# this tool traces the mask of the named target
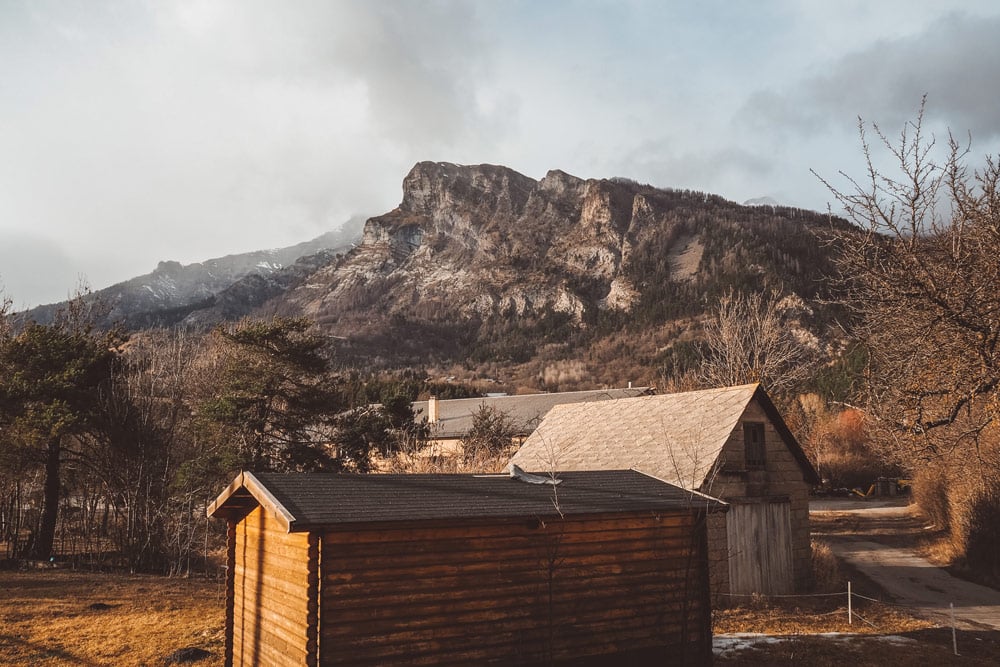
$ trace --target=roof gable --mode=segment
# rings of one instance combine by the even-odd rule
[[[506,475],[459,475],[445,474],[357,475],[322,473],[242,473],[209,508],[209,516],[239,520],[258,504],[264,505],[276,515],[289,532],[305,530],[311,527],[400,521],[532,517],[647,511],[719,510],[725,505],[714,499],[687,491],[643,473],[632,470],[560,472],[558,487],[521,482]]]
[[[555,406],[511,460],[519,466],[536,470],[556,469],[563,470],[632,468],[653,474],[683,488],[694,489],[701,487],[711,474],[720,453],[751,401],[756,400],[762,406],[810,481],[817,476],[764,390],[757,383],[740,386],[622,399],[590,404]]]

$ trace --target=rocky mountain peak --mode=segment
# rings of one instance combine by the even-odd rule
[[[585,182],[584,180],[557,169],[548,171],[543,179],[539,183],[539,189],[559,195],[577,191],[584,186]]]
[[[167,260],[158,262],[157,266],[153,273],[154,275],[158,275],[162,274],[171,275],[179,273],[183,268],[183,266],[179,261]]]
[[[486,164],[465,166],[444,162],[420,162],[413,167],[403,181],[403,198],[398,210],[406,213],[428,215],[432,216],[446,212],[452,214],[461,209],[489,207],[514,213],[521,211],[536,182],[532,179],[506,167]]]
[[[828,216],[774,206],[743,206],[707,193],[656,188],[623,178],[583,179],[555,169],[538,181],[502,166],[420,162],[406,175],[399,207],[366,220],[361,244],[336,247],[333,236],[286,249],[233,256],[185,266],[165,261],[151,274],[108,289],[104,296],[114,305],[113,317],[137,326],[181,322],[202,326],[248,314],[309,316],[338,342],[338,355],[367,364],[425,364],[430,358],[448,362],[556,364],[589,358],[587,372],[596,376],[627,358],[637,363],[618,378],[667,360],[675,337],[692,335],[710,302],[729,289],[770,290],[795,295],[810,307],[823,288],[816,276],[829,265],[829,250],[817,242],[812,230],[830,226]],[[548,374],[549,370],[536,365],[534,372]]]

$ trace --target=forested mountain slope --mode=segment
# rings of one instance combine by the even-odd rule
[[[163,262],[155,272],[95,293],[111,308],[106,321],[123,321],[131,330],[179,324],[200,329],[247,316],[305,316],[315,321],[331,338],[340,365],[365,370],[410,368],[437,369],[444,373],[494,377],[542,388],[574,388],[631,381],[650,384],[695,362],[700,324],[722,296],[731,290],[777,292],[802,343],[820,349],[833,343],[835,314],[828,305],[836,246],[821,241],[832,228],[846,229],[844,221],[809,211],[770,205],[741,205],[707,193],[656,188],[625,179],[582,179],[554,169],[539,181],[502,166],[421,162],[404,178],[401,204],[392,211],[366,220],[360,242],[351,244],[348,232],[284,250],[238,255],[189,266]],[[49,305],[28,314],[45,320],[56,308]]]
[[[834,226],[842,229],[846,223],[810,211],[770,206],[744,206],[701,192],[660,189],[623,179],[585,180],[554,170],[538,181],[501,166],[419,162],[404,179],[402,201],[395,210],[367,221],[361,246],[315,271],[297,286],[267,302],[257,313],[309,316],[339,340],[341,358],[350,364],[389,367],[456,363],[484,375],[503,374],[519,364],[522,381],[534,376],[540,384],[594,380],[618,384],[629,379],[653,383],[659,366],[675,362],[703,316],[728,290],[775,290],[786,297],[790,326],[801,326],[804,344],[822,345],[831,338],[828,326],[835,316],[822,302],[830,296],[833,248],[819,239]]]

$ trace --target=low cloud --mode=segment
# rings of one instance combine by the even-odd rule
[[[69,296],[79,284],[83,277],[77,271],[75,263],[57,243],[40,238],[18,233],[7,233],[0,231],[0,295],[10,298],[16,311],[36,305],[46,300],[53,300],[53,295]]]

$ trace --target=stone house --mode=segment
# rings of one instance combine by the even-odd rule
[[[634,468],[684,488],[730,503],[730,512],[709,518],[709,552],[713,593],[752,593],[779,594],[804,589],[811,581],[811,551],[808,506],[808,492],[820,479],[764,389],[758,384],[554,407],[511,460],[528,471]]]

